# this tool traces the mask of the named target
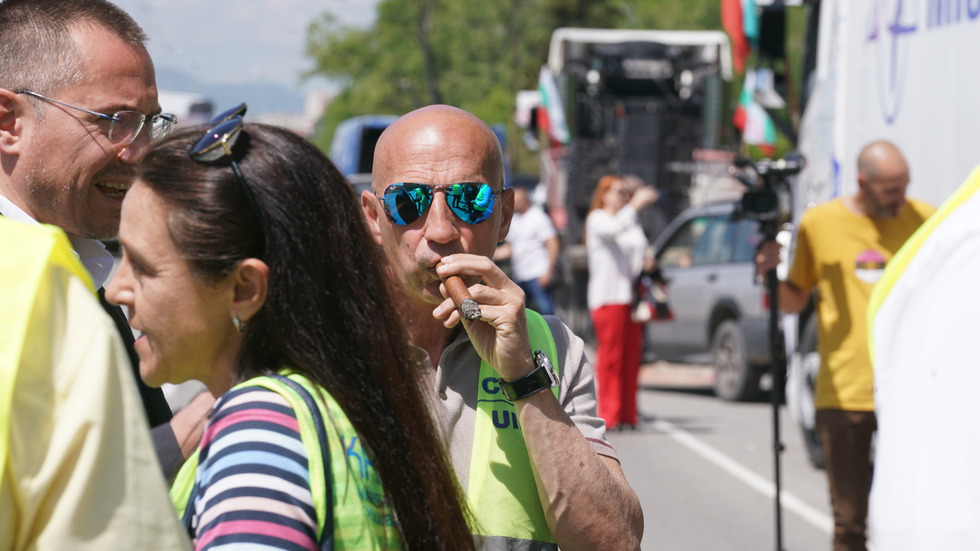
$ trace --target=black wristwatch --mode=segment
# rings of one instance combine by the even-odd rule
[[[548,356],[542,350],[536,350],[533,355],[536,368],[528,374],[513,382],[509,382],[499,379],[500,387],[505,397],[511,402],[515,402],[544,390],[552,388],[558,385],[558,377]]]

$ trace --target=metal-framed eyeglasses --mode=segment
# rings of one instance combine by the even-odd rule
[[[169,113],[164,113],[148,116],[134,110],[122,110],[110,115],[91,110],[53,99],[28,89],[16,89],[14,93],[27,95],[45,101],[80,111],[110,122],[108,137],[113,144],[126,146],[134,142],[143,130],[144,126],[148,127],[150,139],[155,140],[163,138],[172,132],[177,122],[176,115]]]

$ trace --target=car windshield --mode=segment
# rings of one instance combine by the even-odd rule
[[[726,263],[730,260],[734,241],[735,225],[730,224],[727,217],[714,216],[706,219],[706,224],[695,246],[692,262],[695,265]]]
[[[754,262],[755,252],[759,244],[762,240],[762,236],[759,231],[758,222],[750,219],[738,220],[733,262]]]
[[[699,217],[689,221],[679,228],[664,246],[658,260],[660,265],[664,267],[690,267],[692,255],[695,244],[700,238],[707,226],[707,218]]]

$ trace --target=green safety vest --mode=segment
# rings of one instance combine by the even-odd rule
[[[322,542],[325,523],[332,501],[333,537],[333,549],[344,550],[403,549],[400,535],[394,525],[392,512],[385,501],[380,479],[358,435],[345,414],[333,397],[301,375],[285,370],[280,373],[304,387],[315,401],[326,424],[331,473],[328,477],[324,470],[323,452],[313,417],[303,397],[287,384],[273,377],[259,376],[239,384],[234,387],[261,386],[275,391],[286,398],[297,417],[302,440],[307,450],[311,487],[317,519],[317,532]],[[182,467],[171,489],[170,495],[180,517],[184,518],[193,492],[199,452],[198,448]],[[329,486],[332,490],[330,496],[316,490]]]
[[[482,360],[479,375],[479,387],[474,438],[467,490],[467,501],[478,520],[473,529],[481,537],[483,549],[557,550],[542,508],[523,435],[520,429],[514,404],[506,400],[499,386],[499,376],[493,367]],[[538,313],[526,310],[531,350],[543,350],[553,362],[560,380],[561,374],[554,338],[544,318]],[[552,389],[557,399],[560,390],[557,386]]]

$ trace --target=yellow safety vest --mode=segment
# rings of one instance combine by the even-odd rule
[[[468,505],[478,519],[474,529],[482,541],[483,549],[557,550],[557,546],[547,524],[538,493],[523,435],[518,424],[515,406],[505,398],[499,386],[499,376],[494,368],[485,362],[481,362],[474,438],[467,490]],[[560,380],[561,374],[554,338],[544,318],[538,313],[526,310],[531,350],[543,350],[551,359]],[[557,399],[560,390],[557,386],[553,391]]]
[[[259,376],[239,384],[234,387],[261,386],[274,391],[286,398],[297,417],[302,440],[307,450],[311,487],[317,519],[317,532],[320,542],[325,541],[324,530],[328,513],[332,515],[333,535],[332,550],[349,550],[402,549],[403,545],[384,495],[380,480],[360,439],[347,417],[333,397],[301,375],[284,369],[281,373],[304,388],[316,403],[325,425],[331,472],[326,474],[320,439],[314,418],[305,398],[296,391],[292,385],[275,377]],[[170,495],[179,515],[188,526],[187,509],[193,494],[199,452],[198,448],[182,467],[171,489]],[[316,490],[330,486],[331,494]]]
[[[23,354],[28,353],[23,347],[32,322],[32,312],[47,312],[51,299],[46,293],[53,287],[52,280],[67,272],[82,281],[88,289],[95,294],[90,275],[73,252],[71,245],[63,231],[54,226],[46,225],[34,226],[0,217],[0,250],[5,258],[0,268],[0,315],[3,319],[0,335],[0,469],[6,464],[10,425],[9,420],[14,382]]]

